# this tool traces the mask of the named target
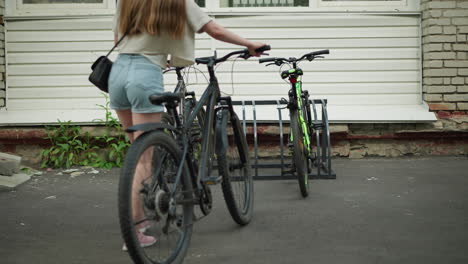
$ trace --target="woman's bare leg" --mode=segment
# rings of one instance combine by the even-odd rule
[[[133,121],[132,114],[131,110],[116,110],[117,115],[120,122],[124,131],[129,127],[133,126]],[[130,142],[134,142],[133,133],[127,133],[128,139],[129,137]]]
[[[152,147],[144,152],[137,165],[133,186],[132,193],[132,198],[133,216],[135,221],[140,221],[144,219],[144,213],[142,205],[142,202],[139,198],[139,193],[141,189],[141,183],[151,176],[152,162]],[[148,123],[160,122],[161,120],[162,113],[133,113],[132,115],[133,125]],[[134,140],[144,132],[138,131],[133,133]]]
[[[147,177],[151,175],[151,161],[152,151],[148,149],[142,156],[137,165],[135,173],[134,182],[132,190],[132,214],[135,221],[140,221],[144,219],[144,214],[141,202],[139,198],[139,193],[141,189],[141,184]],[[162,113],[133,113],[129,110],[117,110],[116,112],[120,122],[124,130],[131,126],[139,124],[148,123],[160,122],[161,120]],[[139,136],[144,132],[137,131],[133,133],[128,133],[128,136],[131,143]]]

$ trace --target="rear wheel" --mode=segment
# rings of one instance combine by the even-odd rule
[[[309,188],[308,179],[308,162],[306,148],[304,141],[304,135],[300,120],[299,119],[299,112],[295,110],[291,110],[290,115],[291,121],[290,126],[292,137],[291,137],[293,149],[293,162],[296,174],[299,184],[301,194],[303,197],[307,197]]]
[[[218,113],[217,128],[217,157],[219,174],[222,176],[222,188],[225,200],[229,211],[234,221],[240,225],[245,225],[249,223],[252,217],[253,205],[253,180],[249,158],[247,142],[239,121],[237,115],[231,116],[227,108]]]
[[[134,263],[181,263],[187,251],[191,239],[193,219],[193,193],[191,180],[186,165],[182,172],[180,182],[177,183],[176,176],[181,156],[181,152],[172,136],[164,132],[156,131],[145,133],[138,137],[128,150],[124,165],[121,171],[118,196],[119,206],[119,217],[121,230],[125,245]],[[142,246],[142,241],[148,244]]]

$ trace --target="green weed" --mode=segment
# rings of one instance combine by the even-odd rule
[[[105,93],[106,105],[97,105],[105,110],[105,118],[93,120],[104,125],[104,132],[100,135],[94,136],[87,132],[83,133],[80,126],[73,124],[69,121],[65,122],[58,120],[58,126],[46,126],[47,138],[52,144],[48,149],[44,149],[41,153],[42,162],[40,167],[63,168],[69,168],[74,165],[95,167],[109,169],[115,167],[121,167],[123,164],[124,156],[130,144],[118,120],[112,116],[109,106],[109,99]]]

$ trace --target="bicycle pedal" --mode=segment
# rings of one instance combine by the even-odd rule
[[[220,176],[209,176],[202,179],[202,182],[208,185],[215,185],[221,182],[222,181],[222,177]]]

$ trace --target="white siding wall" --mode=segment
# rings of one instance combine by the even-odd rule
[[[420,86],[420,41],[418,16],[381,15],[325,15],[311,14],[299,16],[270,16],[216,17],[221,24],[250,39],[267,42],[273,46],[270,56],[289,57],[320,49],[330,49],[331,54],[324,59],[300,64],[304,71],[304,87],[311,92],[313,98],[328,98],[331,119],[344,122],[357,121],[396,121],[427,120],[432,118],[422,105]],[[0,123],[41,123],[54,122],[58,119],[86,122],[102,117],[98,104],[104,104],[103,96],[87,81],[92,61],[112,47],[112,35],[109,18],[11,21],[7,24],[8,97],[7,102],[8,111],[0,112]],[[234,76],[234,98],[239,99],[279,99],[286,96],[288,87],[279,76],[277,66],[265,68],[254,59],[246,61],[238,60],[234,66],[234,73],[231,73],[232,63],[227,62],[218,67],[217,73],[224,92],[232,93],[231,76]],[[208,56],[215,47],[221,56],[236,47],[212,40],[203,34],[197,36],[197,47],[196,56]],[[201,75],[192,75],[189,81],[200,96],[206,83]],[[274,119],[274,108],[260,110],[260,117],[264,119]],[[174,76],[169,75],[164,78],[169,90],[175,82]]]

